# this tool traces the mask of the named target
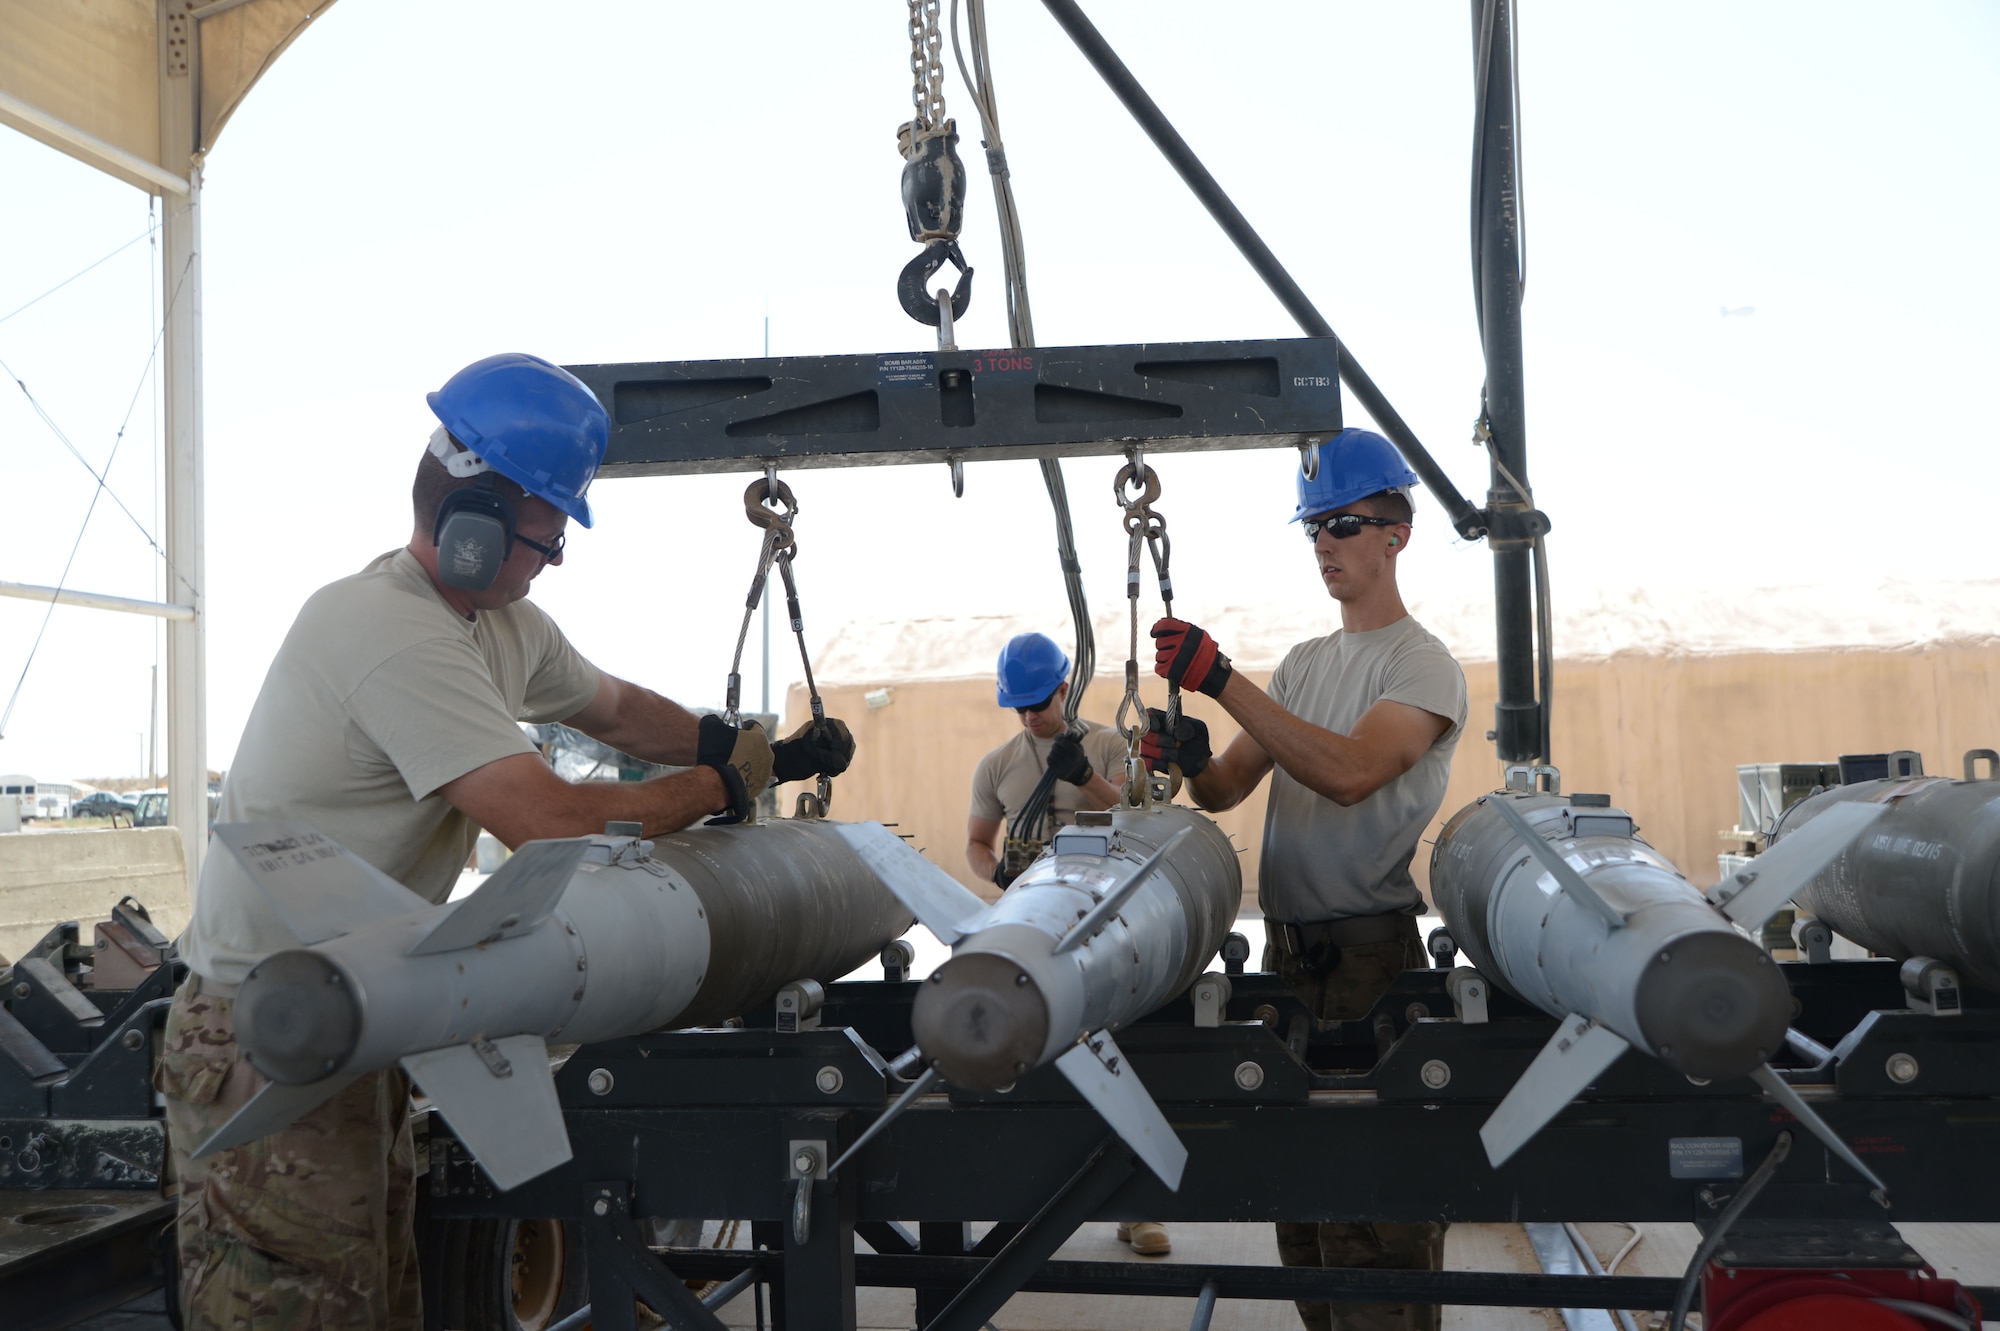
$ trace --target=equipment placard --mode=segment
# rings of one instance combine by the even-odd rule
[[[1743,1156],[1742,1139],[1734,1137],[1689,1137],[1669,1139],[1670,1176],[1676,1179],[1735,1179],[1743,1176]]]
[[[934,353],[891,353],[877,356],[877,382],[883,386],[902,384],[929,385],[933,379],[936,358]]]

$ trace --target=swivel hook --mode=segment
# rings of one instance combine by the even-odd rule
[[[973,272],[954,238],[932,241],[901,270],[897,283],[898,302],[914,321],[935,327],[940,323],[940,310],[927,289],[930,280],[948,260],[959,270],[959,276],[951,297],[950,312],[954,319],[962,318],[968,308]]]

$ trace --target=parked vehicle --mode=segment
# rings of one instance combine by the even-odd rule
[[[168,792],[164,787],[138,792],[132,825],[139,827],[164,826],[169,823],[168,808]]]
[[[0,799],[14,801],[20,823],[41,815],[37,803],[37,782],[32,776],[22,775],[0,775]]]
[[[133,821],[135,827],[166,826],[170,821],[168,792],[164,787],[139,792]],[[219,809],[220,793],[218,788],[211,786],[207,795],[208,822],[211,827]]]
[[[68,783],[54,782],[39,782],[35,799],[37,809],[36,816],[44,819],[55,820],[67,819],[72,816],[72,807],[76,794],[76,788]]]
[[[117,816],[131,819],[135,811],[135,803],[111,791],[95,791],[72,802],[70,816],[79,818],[88,817],[108,817]]]

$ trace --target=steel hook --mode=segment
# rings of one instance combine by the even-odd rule
[[[1161,497],[1161,485],[1157,471],[1144,465],[1143,454],[1134,449],[1133,458],[1114,477],[1114,496],[1120,506],[1129,510],[1149,505]],[[1127,495],[1127,482],[1142,488],[1137,495]]]
[[[964,493],[964,475],[963,458],[954,456],[947,459],[950,471],[951,486],[955,498],[962,498]]]
[[[947,261],[955,265],[961,274],[951,295],[949,308],[952,319],[962,319],[968,307],[973,270],[967,263],[955,240],[937,240],[928,245],[902,269],[897,282],[898,301],[911,318],[926,325],[937,326],[940,322],[940,308],[929,293],[929,281]]]
[[[1305,480],[1309,482],[1316,480],[1319,463],[1319,452],[1317,446],[1308,441],[1298,444],[1301,462],[1301,472]]]
[[[765,475],[753,481],[744,492],[745,514],[752,525],[776,533],[776,548],[782,550],[795,544],[791,525],[799,512],[795,497],[786,483],[776,478],[775,466],[767,466]]]

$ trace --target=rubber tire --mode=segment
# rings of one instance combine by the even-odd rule
[[[419,1242],[436,1243],[439,1288],[435,1293],[443,1325],[459,1331],[527,1331],[514,1315],[512,1273],[515,1220],[479,1218],[432,1222]],[[561,1290],[547,1324],[552,1325],[590,1301],[581,1225],[566,1221],[561,1223],[566,1242]]]

